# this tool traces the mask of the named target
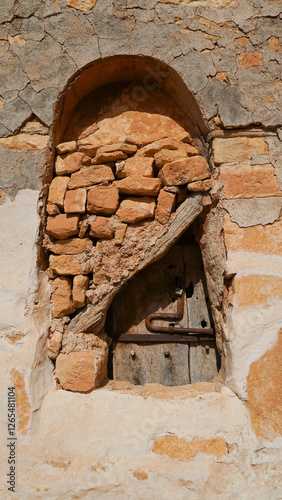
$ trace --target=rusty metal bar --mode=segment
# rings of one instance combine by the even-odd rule
[[[177,302],[177,312],[175,313],[155,313],[147,316],[145,320],[145,323],[146,327],[149,331],[157,333],[162,332],[169,332],[169,327],[154,326],[151,322],[156,319],[161,320],[180,320],[183,318],[184,308],[184,292],[181,297],[178,297]]]
[[[163,334],[122,334],[118,337],[113,339],[114,342],[121,342],[134,343],[143,342],[166,343],[186,343],[193,342],[210,341],[214,340],[214,337],[207,335],[199,335],[195,336],[191,335]]]

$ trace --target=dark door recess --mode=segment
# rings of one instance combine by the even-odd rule
[[[108,334],[113,338],[110,368],[114,380],[125,381],[140,385],[147,383],[158,383],[168,386],[182,385],[202,381],[211,381],[218,371],[216,349],[209,311],[203,266],[199,246],[190,236],[184,235],[163,258],[137,274],[135,278],[128,282],[114,300],[108,315],[107,326]]]

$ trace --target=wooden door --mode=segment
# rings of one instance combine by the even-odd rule
[[[184,296],[184,311],[183,318],[176,323],[176,327],[192,327],[199,328],[211,326],[210,317],[207,305],[204,275],[200,251],[198,245],[190,238],[183,237],[164,257],[139,273],[124,286],[113,302],[107,323],[107,330],[109,335],[115,337],[122,333],[133,334],[149,334],[144,321],[148,315],[158,312],[175,313],[177,304],[176,285],[182,282]],[[112,342],[112,375],[114,380],[128,381],[137,385],[142,385],[146,383],[158,383],[168,386],[183,385],[200,381],[211,381],[217,372],[217,361],[214,341],[191,343],[174,343],[130,342],[126,343]],[[154,324],[168,326],[168,321],[157,320]]]

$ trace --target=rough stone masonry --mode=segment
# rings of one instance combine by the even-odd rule
[[[6,0],[0,8],[0,166],[0,193],[1,401],[6,401],[8,386],[16,387],[18,460],[16,498],[168,498],[281,498],[282,401],[281,386],[281,309],[282,297],[281,234],[282,142],[281,105],[281,2],[277,0],[194,0]],[[201,250],[222,370],[214,381],[176,387],[107,382],[107,356],[109,339],[103,328],[108,308],[115,294],[126,281],[168,248],[191,222]],[[5,405],[1,405],[1,496],[7,498],[7,417]]]

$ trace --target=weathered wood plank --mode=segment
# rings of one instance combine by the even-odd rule
[[[145,253],[145,257],[141,258],[135,269],[130,272],[126,280],[121,281],[99,304],[94,305],[90,305],[83,311],[73,318],[69,325],[69,329],[75,333],[91,331],[93,333],[98,333],[104,325],[107,311],[113,299],[116,294],[128,279],[132,278],[135,274],[163,256],[179,238],[197,217],[202,212],[202,196],[199,192],[189,196],[180,206],[177,210],[175,216],[165,225],[160,227],[160,234],[155,245],[149,248]]]

